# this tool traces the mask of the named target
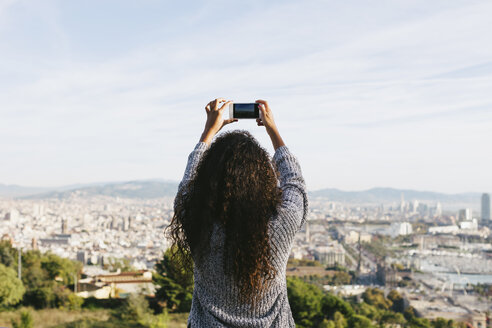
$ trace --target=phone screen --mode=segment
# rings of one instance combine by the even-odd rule
[[[234,103],[233,106],[233,117],[236,118],[259,118],[259,104],[255,103]]]

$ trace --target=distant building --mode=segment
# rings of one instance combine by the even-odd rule
[[[481,217],[482,221],[484,224],[488,224],[490,220],[490,213],[491,215],[490,206],[490,195],[486,193],[485,192],[482,196],[481,201]]]
[[[333,266],[338,265],[345,266],[345,251],[341,245],[337,244],[336,245],[328,246],[317,247],[314,252],[315,259],[324,265],[329,266]]]
[[[85,265],[87,262],[87,255],[85,251],[78,251],[76,257],[77,261],[78,261]]]
[[[454,234],[458,233],[459,229],[460,228],[456,225],[446,225],[448,226],[443,226],[429,227],[429,233],[432,234]]]
[[[33,216],[36,217],[40,217],[44,215],[44,205],[40,204],[34,204],[33,207]]]
[[[16,210],[16,208],[5,214],[5,220],[10,220],[8,221],[14,222],[19,219],[20,215],[19,211]]]
[[[471,209],[467,208],[465,209],[463,209],[459,210],[458,217],[460,221],[470,221],[472,218],[472,213]]]
[[[94,276],[94,284],[101,286],[107,285],[111,287],[111,297],[127,297],[131,293],[142,293],[153,297],[156,289],[152,281],[152,273],[149,271],[142,270],[135,272],[127,272],[112,274]]]
[[[40,238],[39,241],[41,244],[45,246],[50,245],[69,245],[70,240],[71,236],[70,234],[56,234],[50,238]]]
[[[412,229],[412,225],[408,222],[395,222],[393,223],[392,223],[390,228],[391,232],[391,235],[394,237],[401,235],[407,235],[412,234],[413,230]]]
[[[429,206],[426,204],[420,203],[419,205],[418,203],[417,211],[420,216],[423,217],[427,216],[429,212]]]
[[[442,206],[440,202],[439,201],[436,205],[435,209],[434,216],[439,217],[441,217],[442,213]]]
[[[37,240],[37,239],[33,237],[31,241],[31,248],[32,250],[36,250],[38,249]]]
[[[476,219],[471,219],[473,220],[464,221],[460,222],[460,229],[467,230],[477,230],[478,228],[478,223]]]
[[[68,226],[67,219],[62,219],[61,224],[61,234],[67,234],[68,228]]]
[[[104,285],[100,286],[96,285],[97,284],[82,282],[84,283],[78,283],[77,286],[77,291],[78,289],[77,295],[83,298],[94,297],[92,298],[101,299],[107,299],[111,298],[112,294],[112,287],[108,285]]]
[[[452,247],[458,248],[462,243],[458,236],[448,234],[444,235],[438,235],[432,234],[434,235],[414,235],[412,238],[412,243],[419,245],[419,250],[432,249],[436,249],[443,246]],[[457,226],[450,226],[455,228],[458,232]],[[436,228],[442,228],[440,227],[431,227],[431,229]],[[451,227],[449,226],[443,226],[446,227]]]
[[[371,242],[372,238],[372,234],[365,232],[359,232],[352,230],[351,229],[348,233],[343,235],[343,239],[345,243],[351,244],[355,244],[359,242],[359,237],[361,243],[368,242],[366,243]]]

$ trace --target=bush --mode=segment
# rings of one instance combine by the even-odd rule
[[[164,328],[167,327],[168,316],[166,311],[163,313],[155,316],[150,309],[147,301],[143,295],[131,294],[123,305],[113,313],[114,317],[128,324],[132,327]]]
[[[24,304],[32,306],[38,309],[54,306],[55,302],[55,295],[52,288],[48,287],[40,287],[34,289],[28,290],[24,296]]]
[[[12,326],[14,328],[33,328],[33,321],[31,313],[28,311],[22,311],[21,314],[20,321],[11,320]]]
[[[0,307],[7,307],[12,306],[20,302],[24,294],[25,290],[21,280],[16,277],[16,273],[13,269],[9,268],[2,264],[0,264]]]
[[[82,306],[84,302],[84,299],[74,293],[70,293],[68,297],[68,308],[71,310],[79,310]]]

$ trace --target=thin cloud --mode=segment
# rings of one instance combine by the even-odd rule
[[[197,140],[203,125],[203,104],[218,95],[240,101],[250,101],[260,97],[269,99],[286,140],[305,165],[305,173],[311,187],[319,188],[333,185],[358,189],[379,185],[406,186],[408,181],[421,184],[417,188],[451,191],[469,188],[470,180],[481,181],[491,172],[474,170],[475,179],[465,174],[453,183],[435,177],[448,158],[465,149],[470,156],[481,154],[480,140],[491,139],[490,133],[476,124],[491,121],[486,108],[491,104],[492,72],[489,68],[492,52],[490,11],[492,4],[486,1],[452,2],[445,1],[380,4],[357,4],[316,1],[306,3],[257,1],[239,6],[218,1],[194,6],[187,11],[173,10],[173,17],[157,19],[129,36],[128,41],[142,34],[142,41],[124,44],[118,39],[106,41],[122,51],[113,51],[76,28],[85,18],[54,2],[37,15],[28,2],[16,4],[16,10],[0,10],[0,15],[9,16],[0,32],[0,66],[5,75],[0,76],[0,147],[10,162],[0,164],[0,182],[34,185],[51,185],[87,181],[161,177],[179,180],[189,150]],[[399,168],[416,159],[428,157],[437,147],[444,150],[431,166],[417,160],[418,178],[400,174]],[[30,15],[46,27],[42,30],[5,34],[5,24],[22,24]],[[468,134],[468,148],[457,139],[457,149],[449,149],[443,140],[436,138],[432,123],[453,141],[453,128]],[[262,142],[269,143],[263,131],[242,121],[234,127],[250,129]],[[123,2],[114,24],[123,24],[132,14]],[[34,42],[33,48],[28,48],[29,40],[38,37],[48,41],[46,50]],[[378,169],[379,159],[373,153],[378,154],[394,168]],[[463,173],[471,168],[469,162],[455,163]],[[476,190],[491,188],[483,182],[475,182]],[[98,21],[102,36],[105,32],[103,21]],[[344,172],[349,166],[354,181]],[[212,20],[220,7],[221,17]],[[110,33],[118,33],[116,25]],[[10,40],[26,40],[21,44]],[[420,147],[412,147],[416,139]],[[36,167],[29,167],[35,158]],[[384,154],[390,148],[391,156]]]

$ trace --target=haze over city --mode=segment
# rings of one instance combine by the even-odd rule
[[[310,190],[331,187],[347,190],[359,190],[379,186],[448,192],[492,192],[491,153],[492,129],[492,40],[491,1],[417,1],[382,3],[344,3],[317,1],[307,2],[283,1],[235,3],[222,1],[188,3],[147,1],[135,3],[127,1],[40,2],[0,0],[0,147],[3,159],[0,163],[0,183],[34,186],[52,186],[105,181],[121,181],[152,178],[180,180],[188,154],[198,140],[204,125],[204,105],[214,97],[223,97],[240,102],[268,99],[286,143],[298,155]],[[248,129],[272,152],[265,131],[251,122],[240,121],[225,129]]]

